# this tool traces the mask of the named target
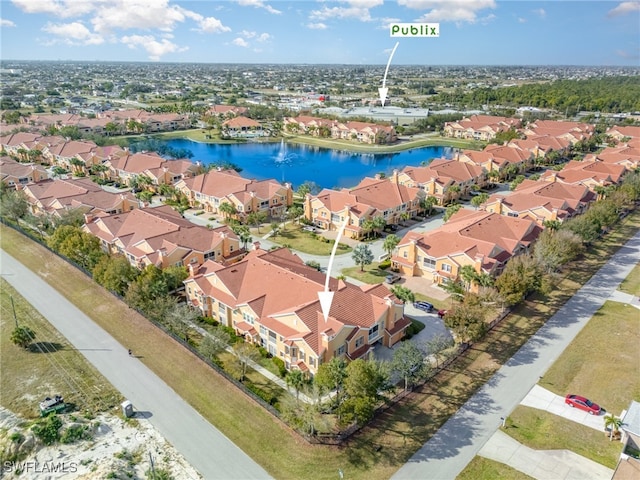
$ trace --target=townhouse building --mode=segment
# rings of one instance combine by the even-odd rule
[[[244,116],[234,116],[223,122],[222,125],[223,132],[227,135],[233,137],[249,137],[262,136],[268,134],[263,128],[260,122]]]
[[[527,138],[542,136],[547,136],[564,139],[572,145],[580,141],[588,140],[595,132],[595,125],[591,124],[577,122],[544,120],[537,120],[523,128],[523,132]]]
[[[234,263],[242,259],[246,251],[233,231],[227,226],[211,229],[191,223],[170,207],[164,206],[137,209],[132,211],[92,218],[83,226],[83,230],[99,238],[103,248],[107,253],[124,255],[134,267],[142,269],[149,265],[155,265],[162,269],[171,266],[199,266],[210,260],[219,265]]]
[[[606,135],[611,137],[618,141],[625,141],[629,139],[640,139],[640,126],[612,126],[606,130]]]
[[[440,205],[445,205],[469,193],[474,186],[485,187],[487,178],[486,174],[481,166],[456,160],[440,159],[434,159],[427,166],[415,167],[406,167],[399,173],[396,169],[391,176],[391,181],[397,184],[422,189],[427,196],[435,197]]]
[[[78,178],[76,179],[50,179],[31,184],[24,185],[23,190],[30,205],[31,212],[35,215],[43,215],[48,214],[59,215],[66,211],[78,209],[86,215],[95,216],[126,212],[138,208],[139,202],[131,192],[117,193],[107,192],[88,178]]]
[[[466,265],[471,265],[478,274],[486,273],[496,277],[509,259],[527,251],[543,230],[535,221],[525,218],[516,218],[485,211],[474,211],[467,209],[461,209],[442,226],[432,231],[422,233],[410,232],[405,235],[398,245],[392,259],[392,266],[406,275],[421,277],[436,284],[441,284],[449,280],[454,281],[459,277],[460,269]]]
[[[326,276],[315,269],[304,264],[302,260],[285,247],[267,252],[258,248],[249,253],[243,260],[231,266],[224,267],[208,261],[199,269],[191,268],[189,278],[184,281],[188,302],[208,316],[233,329],[247,341],[262,346],[271,354],[283,360],[288,370],[300,370],[313,376],[320,366],[335,357],[351,360],[368,357],[377,345],[392,346],[403,337],[411,321],[404,316],[404,305],[383,285],[358,287],[342,280],[329,279],[329,288],[335,293],[326,322],[318,298],[318,292],[323,290]]]
[[[125,152],[127,154],[106,160],[105,164],[108,168],[108,177],[113,180],[129,185],[143,177],[150,179],[152,188],[162,185],[172,185],[182,179],[193,176],[199,167],[189,160],[168,160],[153,152],[145,152],[135,153]]]
[[[286,130],[295,133],[302,133],[320,137],[328,137],[370,144],[386,144],[395,142],[397,139],[397,134],[393,126],[383,125],[367,122],[349,121],[345,122],[317,117],[303,116],[284,118],[284,125]]]
[[[620,165],[624,166],[629,171],[637,169],[640,165],[640,141],[637,146],[631,146],[627,144],[623,144],[615,147],[606,147],[601,152],[592,154],[586,155],[584,159],[586,161],[599,161],[607,164]]]
[[[588,160],[578,161],[573,160],[567,163],[560,171],[550,170],[545,171],[541,176],[541,181],[554,182],[559,182],[574,185],[582,185],[588,187],[590,190],[595,191],[602,187],[619,184],[627,171],[624,165],[607,163],[595,160],[587,161]]]
[[[220,208],[225,202],[233,205],[238,216],[243,218],[253,212],[261,211],[275,218],[280,217],[285,214],[287,208],[293,204],[293,192],[290,183],[282,184],[272,179],[260,181],[241,177],[236,171],[219,169],[189,178],[180,179],[174,186],[186,195],[192,207],[204,209],[207,213],[222,214]]]
[[[443,129],[443,135],[448,137],[470,139],[482,141],[488,141],[493,139],[499,133],[514,128],[519,128],[521,124],[520,119],[499,116],[481,115],[473,115],[455,122],[446,122]]]
[[[48,173],[42,166],[31,163],[20,163],[7,156],[2,156],[0,159],[0,182],[4,183],[9,189],[20,189],[27,184],[36,183],[48,179]]]
[[[362,228],[365,220],[381,216],[387,224],[397,224],[404,218],[409,218],[418,214],[421,202],[426,196],[425,191],[419,188],[398,184],[389,179],[371,178],[364,178],[356,188],[338,190],[324,189],[316,196],[306,195],[304,209],[305,218],[319,227],[326,230],[337,230],[346,221],[345,234],[351,238],[360,238],[366,231]]]
[[[513,217],[533,220],[542,227],[545,221],[564,221],[587,210],[590,204],[596,200],[597,196],[584,185],[573,185],[556,182],[544,182],[525,180],[512,192],[508,195],[496,194],[492,195],[481,207],[485,211]]]

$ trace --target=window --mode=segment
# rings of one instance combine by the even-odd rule
[[[345,350],[345,346],[343,345],[342,345],[334,352],[334,356],[339,356],[344,355]]]
[[[364,343],[364,337],[362,336],[358,338],[355,343],[355,347],[357,348],[361,347]]]
[[[308,364],[311,366],[315,366],[315,359],[313,357],[309,357],[308,360]]]
[[[451,273],[452,270],[451,265],[442,263],[442,269],[444,272]]]
[[[432,258],[428,257],[424,257],[423,262],[423,266],[427,267],[428,268],[434,269],[436,264],[436,260]]]
[[[260,326],[260,334],[261,336],[265,336],[267,335],[267,331],[265,327],[264,326]]]
[[[372,341],[370,340],[377,338],[379,333],[379,326],[380,325],[376,324],[370,329],[369,330],[368,334],[369,338],[370,343]]]
[[[303,361],[305,360],[305,352],[302,350],[300,350],[299,353],[299,359]]]

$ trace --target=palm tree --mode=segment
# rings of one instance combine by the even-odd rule
[[[287,385],[295,390],[296,396],[296,402],[299,402],[299,394],[306,380],[304,374],[301,370],[291,370],[287,375],[285,379]]]
[[[380,234],[387,224],[386,220],[381,216],[375,216],[371,221],[372,228],[376,235]]]
[[[394,250],[398,244],[399,244],[400,240],[395,234],[391,234],[386,237],[383,243],[383,248],[386,253],[391,257],[391,255]]]
[[[463,265],[460,269],[459,273],[461,278],[465,283],[466,290],[469,291],[472,284],[477,277],[477,273],[475,269],[472,265]]]
[[[437,198],[433,196],[428,196],[422,200],[420,204],[420,208],[422,208],[425,212],[428,217],[432,214],[433,208],[438,202]]]
[[[229,202],[222,202],[220,205],[218,210],[222,213],[225,219],[229,219],[237,214],[237,210],[234,204],[233,204]]]
[[[604,418],[605,429],[610,429],[610,433],[609,435],[610,441],[612,441],[614,433],[618,433],[619,429],[622,425],[622,420],[612,414],[607,414]]]

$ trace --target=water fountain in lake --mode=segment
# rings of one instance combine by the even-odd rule
[[[290,166],[293,162],[298,156],[296,153],[288,153],[286,149],[286,144],[282,138],[279,149],[275,158],[274,159],[274,164],[281,166],[282,172],[282,182],[285,182],[284,169],[285,166]]]

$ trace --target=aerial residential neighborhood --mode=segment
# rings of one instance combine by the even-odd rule
[[[637,64],[640,10],[634,2],[467,2],[434,6],[427,2],[193,2],[178,0],[111,5],[87,0],[49,5],[12,0],[3,5],[0,74],[0,473],[3,478],[236,479],[259,478],[505,480],[549,479],[626,480],[640,473],[640,147],[640,70]],[[427,21],[435,35],[391,38],[395,23]],[[575,45],[583,22],[601,26],[589,39],[598,49]]]

